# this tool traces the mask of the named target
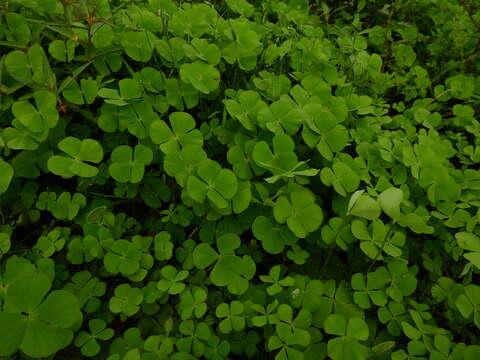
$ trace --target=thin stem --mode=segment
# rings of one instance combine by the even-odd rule
[[[392,231],[392,228],[389,228],[386,235],[381,247],[377,253],[375,257],[370,264],[366,272],[367,275],[371,270],[376,262],[380,256],[384,248],[386,243],[388,242],[388,238],[390,235]]]
[[[27,46],[20,44],[12,42],[6,41],[0,41],[0,46],[2,46],[14,48],[24,50],[28,49],[28,46]]]

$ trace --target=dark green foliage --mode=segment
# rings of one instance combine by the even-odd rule
[[[185,1],[175,0],[12,0],[0,2],[0,334],[0,359],[214,360],[247,359],[304,360],[424,359],[480,360],[480,86],[480,2],[473,0],[359,0],[355,1],[257,0]]]

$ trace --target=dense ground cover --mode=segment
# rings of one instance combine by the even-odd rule
[[[361,0],[355,1],[255,0],[196,1],[144,0],[10,0],[0,2],[0,357],[7,359],[106,359],[110,360],[195,359],[355,360],[370,359],[480,359],[480,121],[480,3],[474,0]]]

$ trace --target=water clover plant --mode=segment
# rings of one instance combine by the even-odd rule
[[[473,0],[360,0],[356,1],[258,0],[13,0],[0,2],[0,359],[213,360],[374,360],[480,360],[480,2]]]

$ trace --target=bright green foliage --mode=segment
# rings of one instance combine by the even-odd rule
[[[153,122],[150,127],[150,136],[155,143],[160,144],[160,148],[165,154],[177,152],[180,150],[180,145],[183,149],[186,145],[196,145],[203,146],[203,137],[201,132],[197,129],[195,129],[195,120],[190,114],[183,112],[175,112],[169,115],[169,119],[171,130],[164,121],[158,120]]]
[[[363,252],[371,258],[373,259],[382,257],[382,251],[393,257],[399,257],[402,253],[401,249],[405,244],[405,234],[399,231],[393,231],[380,220],[376,219],[371,222],[368,227],[364,221],[360,220],[353,220],[351,226],[351,231],[355,238],[360,239],[360,247]]]
[[[297,240],[296,236],[285,226],[280,226],[273,223],[273,219],[262,216],[258,216],[252,224],[252,230],[255,237],[261,241],[263,247],[268,253],[277,254],[283,252],[285,246],[294,244]]]
[[[14,173],[12,166],[8,163],[6,162],[2,159],[0,159],[0,193],[2,193],[6,192],[13,177]]]
[[[456,300],[456,305],[461,314],[466,318],[469,318],[473,313],[473,319],[476,326],[480,329],[480,302],[479,297],[480,291],[480,287],[472,284],[465,287],[465,294],[461,294]]]
[[[227,200],[232,199],[236,193],[238,188],[238,184],[237,179],[232,171],[228,169],[222,169],[218,163],[210,159],[206,159],[198,165],[196,176],[189,176],[186,185],[186,189],[189,196],[197,202],[203,202],[207,198],[217,207],[220,209],[226,208],[229,204]]]
[[[121,183],[129,182],[136,183],[140,182],[143,178],[145,166],[150,164],[153,158],[153,154],[150,148],[140,144],[141,145],[136,145],[134,149],[126,145],[115,148],[111,155],[111,164],[109,167],[109,173],[115,180]]]
[[[102,147],[97,141],[90,139],[81,140],[74,137],[66,137],[58,143],[57,147],[70,157],[55,155],[48,159],[48,168],[53,173],[67,179],[71,178],[76,175],[82,177],[95,177],[98,173],[98,169],[92,165],[88,164],[87,162],[98,164],[103,160],[103,151]]]
[[[68,192],[63,192],[57,198],[57,194],[52,192],[44,192],[39,195],[36,205],[37,209],[42,210],[46,210],[50,211],[55,218],[62,220],[71,220],[75,218],[81,208],[85,207],[86,203],[86,199],[84,195],[79,193],[76,193],[72,195]]]
[[[289,196],[282,196],[278,198],[274,205],[273,212],[275,219],[281,224],[286,223],[291,231],[297,236],[301,238],[306,237],[308,233],[312,232],[318,229],[323,219],[323,213],[320,207],[315,202],[315,198],[313,194],[307,190],[302,189],[292,191]]]
[[[470,252],[465,253],[463,256],[475,266],[480,269],[480,238],[474,234],[465,232],[460,232],[455,235],[459,247]]]
[[[210,273],[210,278],[213,283],[218,286],[226,286],[231,293],[239,295],[244,293],[247,290],[249,281],[255,274],[256,267],[254,262],[250,256],[246,255],[242,257],[236,255],[235,251],[240,245],[240,238],[234,234],[225,234],[216,239],[218,252],[213,249],[209,244],[204,243],[197,245],[193,253],[193,260],[196,267],[200,269],[205,269],[214,263],[214,266]]]
[[[269,275],[260,275],[260,279],[264,282],[273,284],[267,288],[267,293],[272,296],[282,291],[282,287],[293,286],[294,280],[290,277],[286,277],[280,280],[280,273],[281,269],[278,264],[270,269]]]
[[[241,302],[237,301],[232,301],[230,304],[222,303],[218,305],[215,312],[217,317],[222,319],[219,324],[219,328],[221,333],[227,334],[233,331],[242,331],[245,326],[245,319],[242,315],[244,311],[244,306]]]
[[[0,289],[0,355],[1,359],[212,360],[262,359],[289,360],[425,360],[480,360],[480,169],[480,1],[471,0],[360,0],[356,1],[256,0],[195,1],[183,0],[13,0],[0,2]]]
[[[161,269],[161,274],[163,278],[158,282],[157,287],[160,291],[168,292],[168,294],[172,295],[176,295],[181,293],[185,288],[185,283],[181,282],[188,277],[188,271],[184,270],[177,272],[174,266],[168,265]]]
[[[354,300],[361,308],[366,309],[370,308],[372,303],[377,306],[386,306],[388,298],[384,291],[385,285],[391,281],[388,273],[385,268],[381,268],[376,271],[368,273],[366,280],[362,273],[357,273],[352,276],[351,283],[352,289],[355,290],[353,297]]]
[[[50,279],[45,275],[36,272],[35,268],[29,263],[20,258],[13,257],[8,260],[6,270],[3,276],[8,285],[8,289],[3,298],[3,305],[0,314],[1,333],[0,348],[0,355],[5,356],[13,354],[19,349],[28,355],[34,357],[43,357],[53,354],[70,343],[73,337],[72,327],[83,318],[78,301],[74,295],[64,290],[56,290],[49,292],[52,285]]]
[[[100,346],[97,340],[101,340],[105,341],[110,339],[113,337],[114,333],[113,329],[109,328],[106,328],[106,324],[104,320],[100,319],[91,319],[88,324],[90,330],[88,333],[84,331],[80,332],[76,337],[74,342],[76,347],[81,347],[81,353],[85,356],[90,357],[94,356],[98,354],[100,350]]]
[[[207,300],[207,292],[203,289],[195,286],[192,290],[188,289],[181,293],[179,307],[181,311],[181,317],[183,321],[192,317],[199,318],[203,317],[207,310],[207,305],[205,301]]]
[[[186,83],[190,83],[198,90],[203,93],[207,94],[215,90],[219,86],[220,80],[220,73],[214,67],[210,65],[200,61],[195,62],[190,64],[183,64],[180,68],[180,79]]]
[[[335,162],[332,167],[332,169],[328,168],[323,168],[320,174],[322,181],[326,185],[331,185],[340,195],[345,196],[348,192],[352,192],[356,190],[359,186],[360,180],[358,176],[346,163],[340,162]]]
[[[352,317],[347,320],[344,315],[336,314],[332,314],[325,320],[325,333],[338,336],[328,341],[328,354],[333,360],[342,359],[368,359],[368,348],[360,343],[360,341],[364,341],[368,339],[369,335],[369,328],[363,319],[356,317]]]
[[[34,248],[40,252],[43,257],[47,258],[51,256],[56,252],[62,250],[68,240],[68,237],[70,232],[70,228],[55,228],[47,234],[40,236]]]
[[[142,255],[142,250],[139,244],[122,239],[120,239],[112,243],[109,251],[105,254],[104,263],[106,270],[113,274],[121,273],[126,276],[132,275],[140,269],[140,262]]]
[[[134,288],[127,284],[121,284],[116,287],[114,295],[109,301],[109,306],[112,313],[119,313],[123,314],[128,317],[134,315],[139,310],[139,306],[143,299],[143,295],[140,289]]]
[[[211,338],[211,331],[206,323],[199,323],[195,326],[194,322],[191,320],[185,320],[180,323],[179,331],[184,337],[180,338],[176,344],[176,345],[180,352],[191,353],[197,356],[202,356],[204,353],[206,348],[204,343]]]

